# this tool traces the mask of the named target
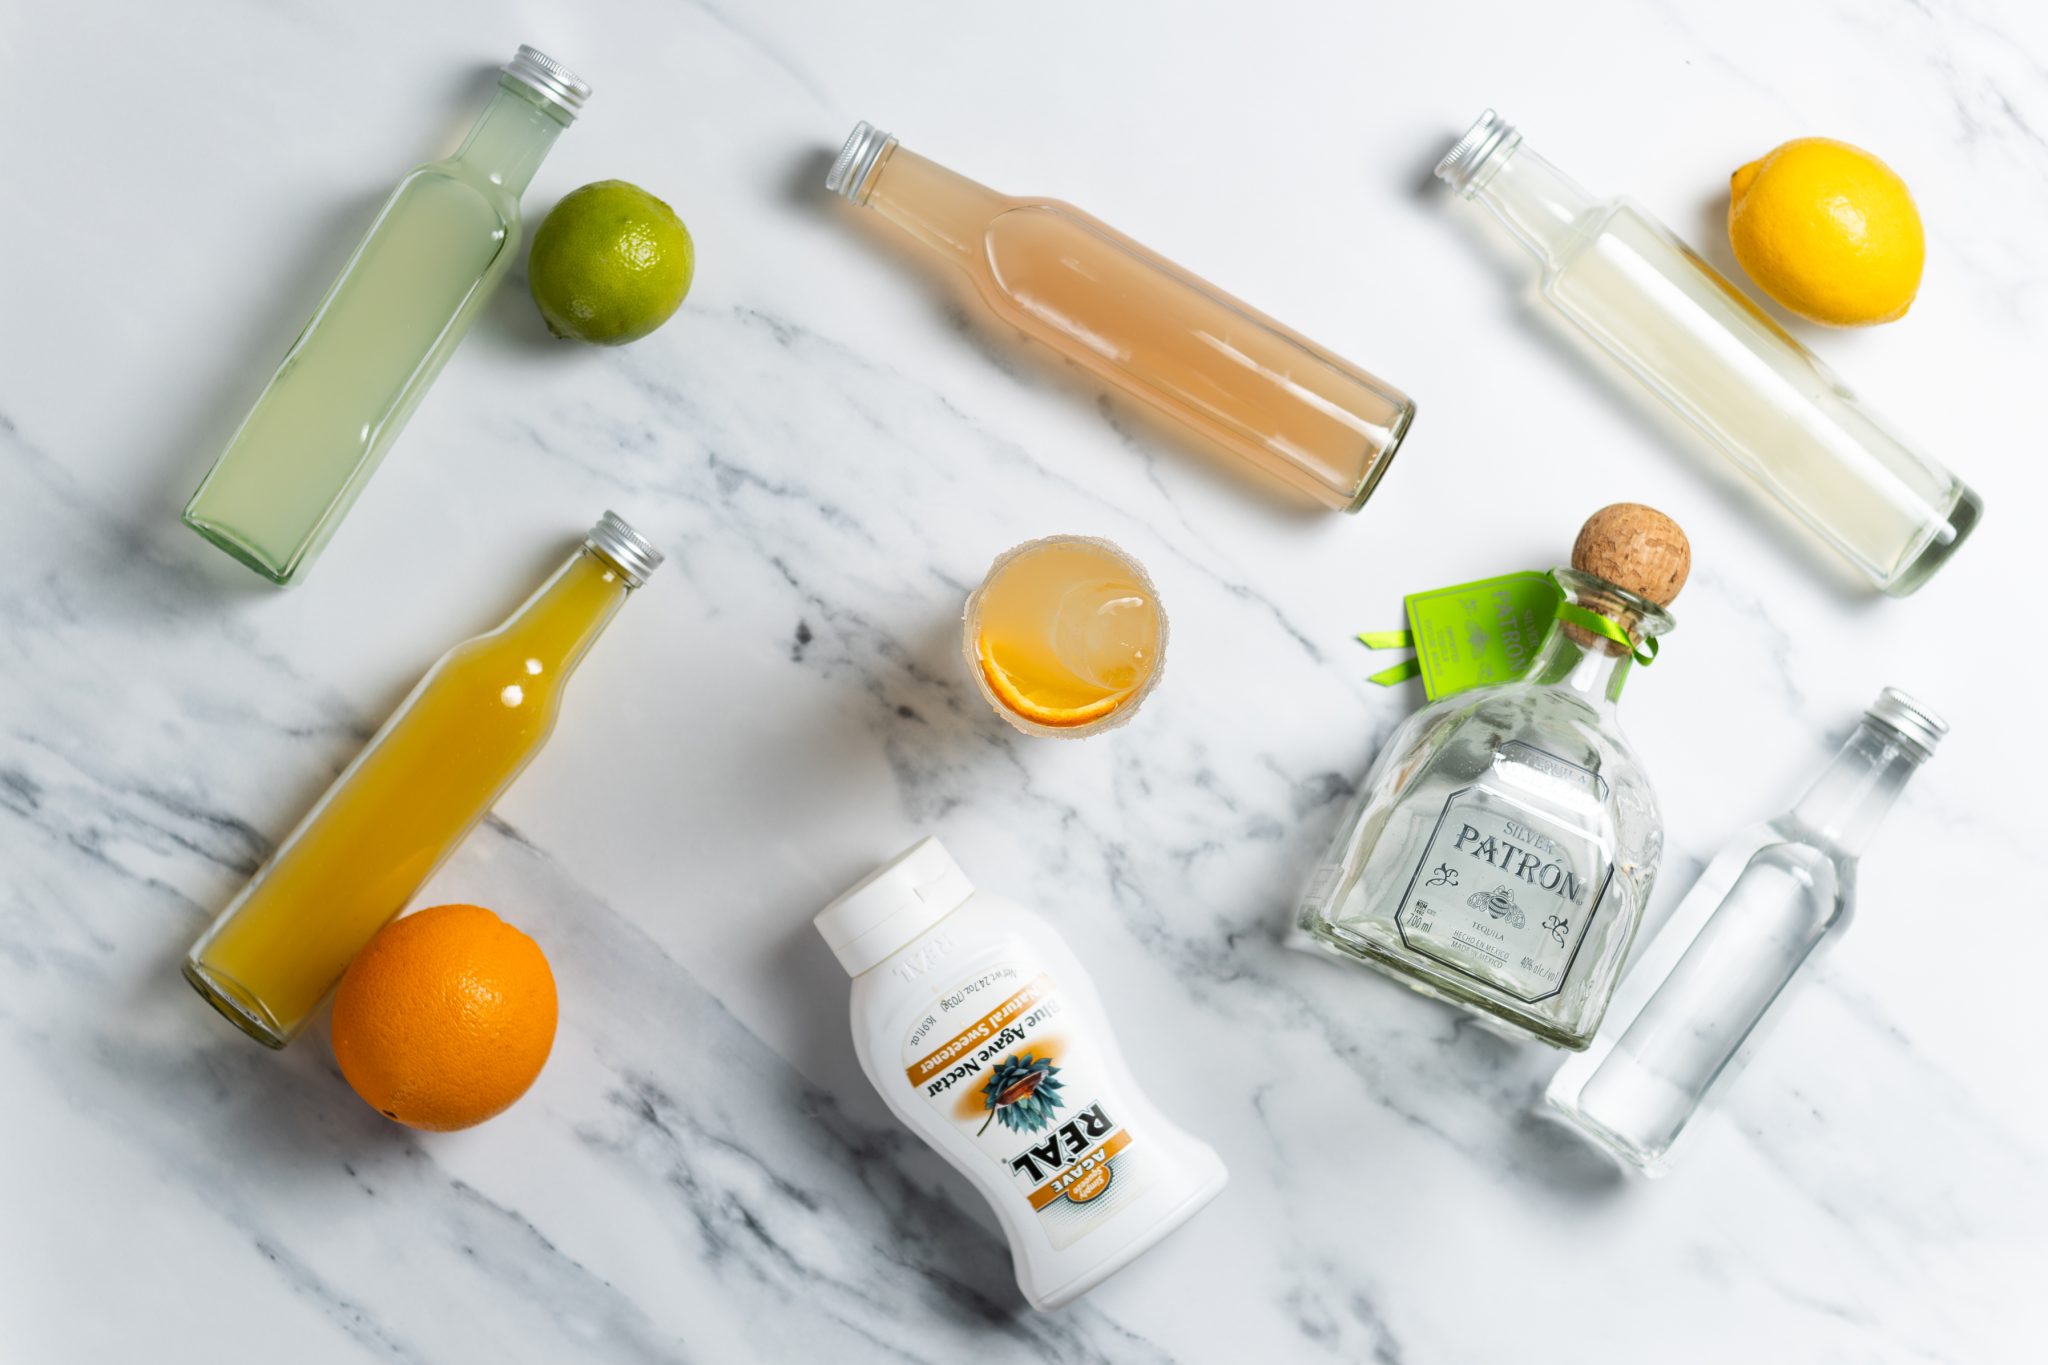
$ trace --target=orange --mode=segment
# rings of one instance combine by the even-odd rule
[[[334,1053],[345,1078],[363,1100],[386,1117],[415,1128],[441,1132],[469,1127],[499,1114],[526,1093],[549,1057],[557,1026],[557,994],[550,966],[536,942],[482,906],[451,904],[425,909],[385,926],[351,963],[336,992],[331,1029]]]
[[[1019,716],[1043,726],[1062,728],[1084,726],[1108,716],[1132,696],[1137,686],[1124,688],[1083,704],[1071,706],[1049,704],[1029,694],[996,660],[988,637],[984,634],[976,641],[983,674],[993,692],[1003,705]]]

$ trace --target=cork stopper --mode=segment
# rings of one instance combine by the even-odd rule
[[[1572,549],[1571,566],[1661,607],[1668,606],[1683,588],[1690,571],[1690,545],[1682,529],[1663,513],[1639,503],[1617,503],[1597,511],[1584,524]],[[1584,605],[1613,619],[1635,637],[1641,616],[1618,597],[1607,602],[1587,601]],[[1598,638],[1576,627],[1567,626],[1568,635],[1583,646],[1592,647]],[[1611,641],[1597,640],[1599,646],[1612,653],[1621,652],[1621,646]]]
[[[1661,606],[1668,606],[1681,591],[1690,570],[1690,545],[1682,529],[1663,513],[1639,503],[1617,503],[1597,511],[1584,524],[1573,547],[1571,562],[1574,568],[1602,579]]]

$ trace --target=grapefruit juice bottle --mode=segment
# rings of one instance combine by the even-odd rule
[[[968,275],[996,315],[1159,413],[1327,507],[1355,512],[1373,490],[1409,427],[1414,406],[1405,395],[1072,206],[1056,200],[1001,195],[900,146],[895,139],[863,122],[857,126],[828,175],[828,188],[883,217]]]
[[[403,180],[185,509],[184,522],[223,550],[277,584],[293,583],[322,548],[516,256],[521,223],[519,199],[560,132],[571,123],[590,90],[564,67],[525,46],[504,69],[496,95],[455,156],[417,168]]]
[[[442,659],[190,951],[183,972],[197,990],[243,1030],[271,1047],[283,1047],[300,1031],[355,956],[384,925],[397,916],[544,745],[554,727],[566,679],[630,594],[661,561],[660,553],[615,515],[607,512],[579,551],[500,628],[457,646]]]

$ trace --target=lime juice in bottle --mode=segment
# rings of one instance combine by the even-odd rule
[[[403,179],[254,406],[183,512],[190,527],[273,582],[289,585],[305,571],[342,519],[417,403],[515,258],[521,227],[519,199],[561,130],[572,123],[590,88],[565,67],[526,45],[504,67],[495,96],[454,156],[418,167]]]

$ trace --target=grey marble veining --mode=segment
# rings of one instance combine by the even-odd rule
[[[2033,975],[2048,799],[2025,775],[2040,649],[2024,617],[2031,512],[2048,492],[2029,420],[2048,308],[2037,230],[2048,203],[2048,24],[2019,0],[1884,5],[1592,4],[1567,23],[1539,6],[1036,7],[594,4],[575,8],[34,6],[0,0],[10,75],[0,293],[0,752],[0,1358],[26,1363],[166,1360],[1206,1360],[2030,1361],[2048,1241]],[[1630,1185],[1531,1111],[1555,1061],[1365,974],[1283,948],[1281,922],[1375,749],[1419,696],[1370,686],[1353,631],[1396,626],[1403,592],[1558,560],[1584,514],[1619,497],[1658,504],[1688,527],[1699,565],[1662,658],[1630,684],[1624,714],[1669,823],[1659,919],[1730,830],[1785,807],[1883,683],[1907,686],[1955,723],[1865,862],[1860,916],[1670,1181]],[[1589,187],[1638,197],[1725,267],[1725,174],[1789,136],[1831,134],[1878,149],[1916,189],[1931,232],[1926,288],[1904,323],[1859,334],[1791,328],[1986,495],[1987,523],[1930,588],[1897,603],[1846,586],[1743,491],[1614,398],[1528,315],[1472,221],[1422,178],[1449,138],[1489,102]],[[422,897],[489,904],[543,943],[562,987],[562,1034],[535,1091],[501,1119],[461,1135],[417,1135],[380,1120],[340,1080],[321,1024],[274,1056],[215,1019],[177,977],[177,958],[444,647],[497,621],[607,505],[671,555],[584,665],[553,744]],[[629,178],[670,199],[698,237],[699,283],[672,325],[621,351],[553,344],[515,276],[494,300],[305,586],[276,594],[177,525],[175,514],[395,176],[453,145],[497,61],[523,40],[556,53],[597,87],[526,198],[531,219],[581,182]],[[886,1113],[854,1063],[841,972],[808,923],[824,900],[923,832],[941,833],[977,881],[1047,910],[1093,970],[1135,1066],[1163,1106],[1221,1150],[1234,1181],[1216,1206],[1070,1310],[1030,1313],[978,1198]],[[823,157],[861,116],[996,188],[1066,196],[1416,394],[1416,432],[1358,518],[1290,511],[994,326],[821,185]],[[1149,566],[1173,622],[1166,678],[1127,729],[1074,745],[1027,740],[987,713],[958,652],[962,599],[1001,549],[1059,531],[1110,536]]]

